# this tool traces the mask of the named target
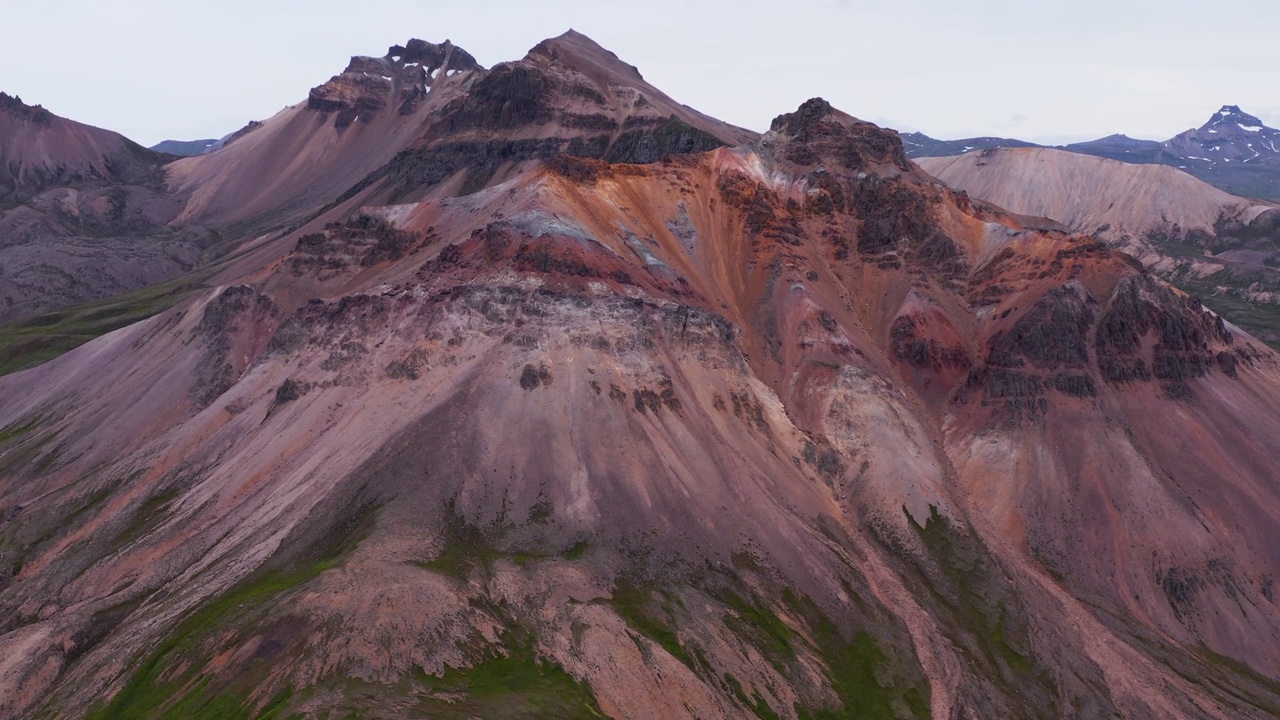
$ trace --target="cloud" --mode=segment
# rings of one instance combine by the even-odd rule
[[[1013,113],[1006,122],[995,126],[1003,130],[1014,129],[1023,125],[1026,124],[1029,118],[1026,114],[1020,113]]]

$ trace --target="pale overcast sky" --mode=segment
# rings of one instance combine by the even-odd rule
[[[521,57],[533,44],[573,27],[614,51],[674,98],[715,116],[758,131],[811,96],[821,96],[851,114],[888,126],[948,138],[993,134],[1050,142],[1092,138],[1116,132],[1158,140],[1202,123],[1223,104],[1234,104],[1280,127],[1280,3],[1275,0],[985,0],[788,0],[727,2],[695,0],[592,1],[286,0],[38,0],[0,0],[0,89],[76,120],[119,131],[148,146],[166,138],[218,137],[306,98],[308,89],[343,69],[350,55],[382,55],[388,46],[416,37],[435,42],[451,39],[487,66]]]

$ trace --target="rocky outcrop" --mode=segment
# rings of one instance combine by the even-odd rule
[[[789,161],[801,165],[814,165],[820,161],[837,163],[847,170],[871,170],[889,165],[907,173],[911,167],[898,134],[838,112],[826,100],[814,98],[807,101],[795,112],[781,115],[774,119],[770,131],[788,138],[781,155]]]
[[[335,113],[335,127],[344,128],[359,120],[367,123],[389,106],[394,106],[401,115],[412,114],[439,80],[460,72],[480,72],[484,70],[469,53],[447,41],[440,45],[412,38],[405,46],[392,46],[384,57],[378,58],[361,56],[353,57],[345,70],[324,84],[312,89],[307,102],[308,109],[328,114]]]
[[[19,96],[12,96],[0,91],[0,112],[6,113],[23,121],[30,122],[38,126],[47,127],[51,125],[55,116],[40,105],[30,106],[25,104]]]
[[[351,271],[401,259],[408,255],[420,252],[431,240],[434,234],[403,231],[385,220],[371,214],[362,214],[344,221],[327,224],[323,232],[307,234],[299,238],[288,262],[290,271],[296,276],[311,275],[322,281],[342,276]]]
[[[1145,274],[1124,281],[1116,288],[1100,321],[1097,339],[1099,364],[1107,381],[1115,383],[1158,381],[1171,397],[1188,400],[1193,396],[1186,382],[1220,368],[1234,377],[1236,362],[1231,353],[1233,338],[1220,317],[1206,310],[1195,297],[1180,294]],[[1217,358],[1221,355],[1226,359],[1220,363]],[[1150,337],[1153,343],[1143,342]]]

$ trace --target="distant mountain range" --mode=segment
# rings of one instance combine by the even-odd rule
[[[1225,105],[1199,128],[1187,130],[1166,141],[1142,140],[1118,134],[1094,140],[1057,147],[1073,152],[1141,164],[1161,164],[1179,168],[1227,192],[1246,197],[1262,199],[1280,199],[1280,130],[1266,126],[1260,119],[1245,112],[1235,105]],[[958,155],[976,150],[1045,146],[1010,138],[986,137],[947,141],[935,139],[921,133],[909,133],[901,135],[908,155],[914,158]]]
[[[225,136],[220,139],[205,139],[185,141],[179,140],[165,140],[151,147],[153,151],[181,157],[188,157],[206,154],[220,148],[230,136]]]

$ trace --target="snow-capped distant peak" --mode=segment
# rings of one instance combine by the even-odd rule
[[[1200,128],[1201,132],[1237,126],[1243,129],[1264,127],[1263,123],[1256,117],[1242,111],[1240,107],[1235,105],[1224,105],[1218,112],[1213,115],[1205,125]]]
[[[1238,105],[1224,105],[1200,128],[1185,132],[1162,144],[1164,151],[1174,157],[1211,163],[1251,162],[1255,164],[1261,160],[1280,159],[1280,131],[1267,126],[1258,118],[1245,112]]]

